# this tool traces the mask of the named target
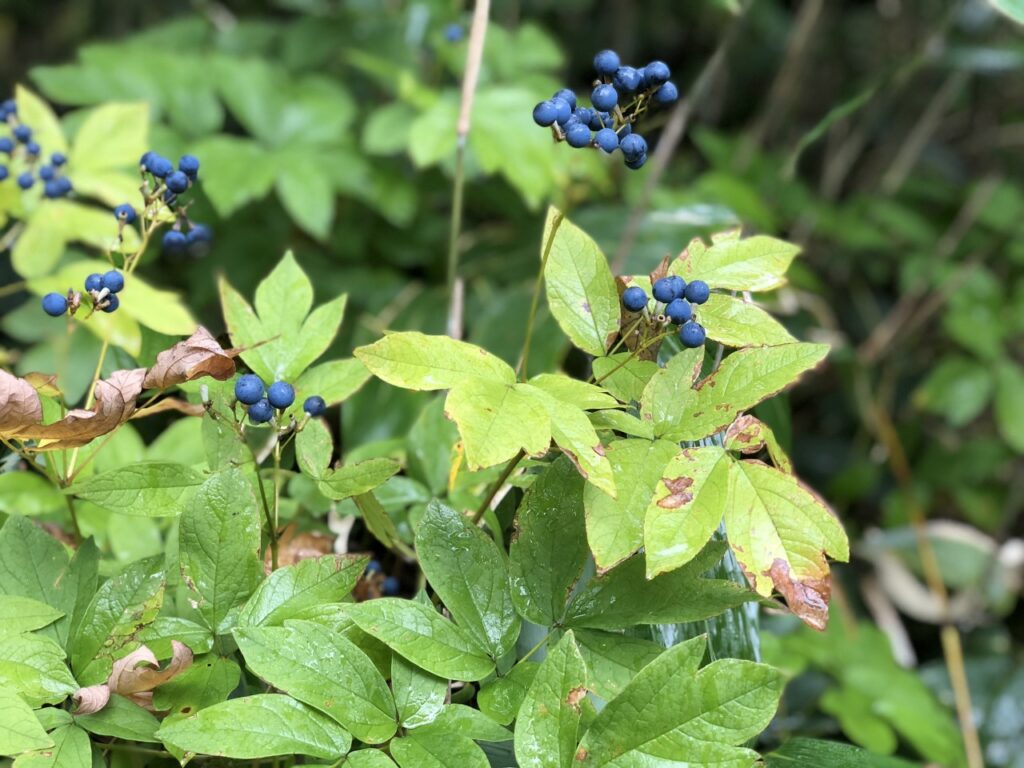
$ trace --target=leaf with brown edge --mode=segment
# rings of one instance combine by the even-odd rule
[[[157,355],[155,363],[146,374],[143,387],[147,389],[165,389],[177,384],[208,376],[220,381],[228,380],[235,372],[235,363],[231,353],[225,350],[205,327],[200,326],[191,337],[172,346]]]
[[[748,455],[757,454],[761,449],[766,449],[770,458],[776,467],[787,474],[793,474],[792,462],[782,448],[771,428],[752,415],[742,414],[727,428],[724,438],[724,445],[728,450]]]
[[[27,381],[0,369],[0,432],[5,436],[14,436],[19,428],[37,423],[42,419],[42,406],[36,389]]]
[[[848,541],[841,524],[822,499],[793,476],[754,460],[733,461],[729,467],[728,500],[725,509],[725,525],[730,544],[754,591],[767,598],[775,587],[785,598],[791,611],[811,627],[823,630],[827,624],[831,579],[827,556],[846,562],[849,557]]]
[[[150,648],[144,645],[114,663],[107,684],[112,692],[131,698],[136,694],[150,691],[188,669],[193,663],[193,654],[190,648],[177,640],[171,640],[172,657],[165,668],[161,669],[159,662]]]

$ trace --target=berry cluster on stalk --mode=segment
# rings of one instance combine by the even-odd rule
[[[295,391],[292,385],[283,381],[275,381],[268,387],[258,375],[250,373],[240,376],[235,385],[235,398],[246,407],[250,422],[254,424],[264,424],[272,421],[276,415],[290,407],[295,402]],[[309,417],[314,418],[323,414],[327,407],[325,400],[320,395],[311,395],[303,402],[303,410]]]
[[[635,313],[645,312],[666,322],[678,326],[678,335],[681,343],[688,348],[697,348],[704,344],[706,337],[705,328],[697,321],[695,305],[703,305],[710,297],[710,289],[706,281],[694,280],[688,283],[678,274],[658,279],[652,286],[653,304],[645,291],[640,286],[631,286],[623,292],[621,299],[626,310]]]
[[[609,154],[620,150],[627,167],[634,170],[641,168],[647,161],[648,143],[635,129],[639,121],[652,108],[671,104],[678,100],[678,89],[669,79],[672,71],[664,61],[654,61],[641,68],[622,65],[618,54],[611,50],[603,50],[594,57],[594,67],[598,75],[591,93],[591,107],[578,106],[576,93],[569,89],[561,89],[549,99],[538,103],[533,111],[533,119],[539,126],[551,128],[555,141],[563,141],[575,148],[597,148]]]
[[[43,161],[43,147],[34,139],[32,127],[20,121],[15,99],[8,99],[0,103],[0,124],[8,128],[10,135],[0,135],[0,155],[6,155],[5,162],[0,163],[0,182],[13,178],[20,189],[27,191],[33,188],[37,179],[43,183],[43,197],[50,199],[63,198],[73,191],[72,181],[64,174],[67,157],[62,152],[52,152],[48,163]]]

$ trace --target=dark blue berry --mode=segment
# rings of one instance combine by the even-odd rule
[[[54,180],[54,182],[59,188],[60,195],[64,196],[68,194],[72,191],[72,184],[69,178],[62,176],[59,178]]]
[[[626,160],[625,163],[626,167],[632,170],[637,170],[641,168],[647,161],[648,157],[646,153],[639,157],[632,160]]]
[[[576,113],[572,113],[566,121],[558,123],[564,132],[570,127],[582,123]]]
[[[260,377],[254,374],[244,374],[236,382],[234,390],[236,399],[240,402],[247,405],[252,405],[258,402],[263,398],[265,389],[264,383]]]
[[[115,218],[128,224],[131,224],[135,222],[137,215],[133,206],[126,203],[117,206],[114,210]]]
[[[265,399],[260,399],[255,403],[248,406],[248,415],[251,422],[257,424],[269,422],[273,417],[274,413],[271,404]]]
[[[609,111],[614,109],[618,102],[618,94],[616,90],[612,85],[606,84],[602,84],[593,89],[591,100],[595,108],[601,111]]]
[[[601,51],[595,55],[593,62],[595,71],[601,76],[610,77],[615,74],[621,63],[619,55],[613,50],[607,49]]]
[[[13,141],[8,137],[0,137],[0,152],[7,154],[9,154],[13,151],[14,145]]]
[[[400,582],[395,576],[388,576],[383,581],[381,587],[381,593],[385,596],[397,596],[400,591]]]
[[[86,292],[99,292],[103,287],[102,275],[98,273],[93,273],[86,277],[84,285]]]
[[[102,311],[106,313],[112,313],[119,308],[119,297],[113,294],[109,294],[103,301],[105,305],[102,307]]]
[[[612,128],[603,128],[596,133],[595,140],[598,146],[607,153],[612,153],[618,148],[619,142],[619,137]]]
[[[168,175],[165,182],[169,191],[178,194],[185,192],[188,188],[189,184],[189,178],[183,171],[175,171]]]
[[[174,167],[170,160],[152,152],[149,158],[147,166],[148,170],[156,177],[161,179],[166,177],[174,171]]]
[[[268,389],[268,399],[271,405],[278,409],[284,409],[290,407],[294,401],[295,397],[294,389],[290,383],[282,381],[277,381],[270,385]]]
[[[187,246],[187,239],[184,234],[177,230],[170,230],[164,234],[162,241],[163,250],[169,253],[180,253],[184,251]]]
[[[644,67],[644,78],[648,86],[660,85],[667,82],[671,75],[670,69],[666,63],[662,61],[655,61],[648,64]]]
[[[607,112],[603,112],[595,111],[589,123],[590,128],[595,131],[599,131],[607,127],[611,128],[613,121]]]
[[[674,83],[670,82],[666,82],[655,91],[652,98],[655,103],[661,105],[667,105],[675,102],[678,98],[678,90]]]
[[[692,319],[693,313],[692,305],[684,299],[676,298],[670,302],[666,308],[665,313],[674,324],[680,325]]]
[[[542,127],[546,127],[551,125],[556,121],[558,114],[558,106],[551,100],[547,100],[539,103],[534,107],[533,114],[533,118],[535,123]]]
[[[325,400],[320,395],[314,395],[307,398],[306,399],[303,404],[303,410],[312,417],[316,417],[324,413],[327,407]]]
[[[55,174],[55,170],[52,166],[48,165],[44,165],[39,168],[38,174],[40,179],[44,181],[49,181],[53,179]]]
[[[566,130],[566,142],[572,147],[577,148],[581,148],[589,146],[591,142],[591,132],[588,126],[576,123],[569,126]]]
[[[142,169],[146,171],[150,170],[149,166],[153,158],[157,156],[156,153],[150,150],[146,152],[140,157],[139,164]]]
[[[102,275],[102,286],[112,293],[118,293],[124,288],[125,282],[123,274],[116,270],[110,270]]]
[[[163,196],[163,200],[167,205],[172,207],[176,205],[177,201],[177,194],[169,189],[165,189]]]
[[[200,166],[200,162],[198,158],[193,155],[185,154],[179,160],[178,167],[179,171],[183,172],[190,180],[195,181],[197,177]]]
[[[4,113],[6,116],[17,115],[17,109],[16,102],[13,98],[9,98],[0,103],[0,112]]]
[[[632,312],[640,312],[647,306],[648,298],[644,290],[638,286],[631,286],[624,291],[622,295],[622,302],[625,308]]]
[[[579,123],[589,126],[596,112],[595,110],[585,107],[578,107],[574,114],[574,115]]]
[[[31,128],[26,125],[22,124],[14,127],[13,134],[16,140],[21,143],[26,143],[30,141],[32,134]]]
[[[703,304],[707,301],[710,295],[710,288],[706,282],[699,280],[694,280],[687,285],[685,291],[685,296],[687,300],[698,305]]]
[[[24,190],[30,189],[34,183],[34,178],[31,172],[26,171],[18,176],[17,181],[19,187]]]
[[[640,90],[646,90],[650,85],[647,79],[646,72],[645,68],[642,67],[637,69],[638,74],[640,78]]]
[[[627,161],[634,161],[647,153],[647,144],[643,137],[638,134],[631,134],[621,138],[620,143],[620,148]]]
[[[571,110],[575,110],[577,106],[577,98],[575,92],[568,88],[557,91],[552,98],[555,99],[559,98],[565,101],[569,106]]]
[[[63,153],[59,152],[54,152],[51,156],[51,164],[57,167],[63,166],[66,162],[66,157]]]
[[[41,147],[37,142],[33,141],[29,141],[26,145],[26,151],[28,155],[34,157],[38,157],[41,151]]]
[[[376,573],[380,573],[382,569],[381,563],[375,559],[371,559],[368,563],[365,569],[366,573],[371,575]]]
[[[211,229],[205,225],[201,224],[194,224],[189,231],[186,238],[188,248],[191,251],[207,244],[212,240],[213,234]]]
[[[462,40],[464,34],[463,27],[457,23],[450,23],[445,27],[444,36],[447,42],[452,43],[456,43]]]
[[[639,72],[635,68],[627,66],[622,66],[617,69],[613,78],[613,84],[618,91],[622,93],[631,93],[636,91],[642,86],[642,78]]]
[[[68,308],[68,302],[66,296],[55,292],[52,292],[45,295],[42,299],[42,309],[49,315],[53,317],[58,317],[65,314]]]
[[[55,199],[62,196],[62,187],[55,178],[44,182],[44,197],[51,199]]]
[[[559,97],[555,97],[550,100],[555,107],[556,111],[556,122],[563,124],[568,121],[572,113],[573,107],[564,99]]]
[[[678,297],[675,291],[676,287],[672,280],[666,277],[658,280],[652,285],[652,293],[655,299],[659,302],[666,304]]]
[[[6,180],[9,175],[9,171],[6,165],[0,165],[0,181]]]
[[[696,322],[691,320],[683,324],[680,328],[678,333],[681,343],[688,348],[696,348],[701,346],[705,343],[706,334],[705,330],[701,325]]]
[[[675,275],[671,275],[667,277],[672,282],[675,298],[683,298],[686,286],[686,281],[681,276]]]
[[[618,129],[617,133],[619,134],[620,140],[624,137],[632,134],[632,124],[626,123]]]

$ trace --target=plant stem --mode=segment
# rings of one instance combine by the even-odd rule
[[[73,498],[70,494],[64,496],[69,513],[72,522],[76,543],[80,543],[82,540],[82,535],[78,520]]]
[[[534,288],[523,347],[520,357],[520,377],[524,383],[528,377],[528,362],[534,325],[539,302],[539,297],[548,260],[556,233],[564,219],[564,214],[559,211],[554,217],[551,223],[551,229],[543,250],[541,262]]]
[[[95,401],[95,387],[102,373],[102,370],[109,347],[109,340],[104,339],[101,348],[98,360],[89,386],[85,403],[85,410],[91,408]],[[81,448],[77,447],[72,450],[71,457],[65,472],[65,480],[68,484],[73,479],[76,462]]]
[[[654,344],[661,341],[671,335],[671,331],[654,336],[645,342],[634,350],[616,366],[601,376],[594,379],[593,384],[599,384],[626,365],[640,353]]]
[[[275,444],[273,453],[274,465],[273,473],[274,491],[272,522],[271,546],[272,560],[272,570],[276,570],[278,566],[278,557],[277,534],[279,523],[280,491],[281,447],[279,439]]]
[[[24,289],[27,283],[23,279],[6,285],[0,288],[0,297],[1,297],[16,293]]]
[[[506,465],[498,478],[491,487],[480,505],[474,514],[472,522],[477,525],[483,517],[493,499],[505,483],[521,460],[525,457],[525,452],[521,449]]]
[[[545,636],[522,657],[516,661],[516,665],[527,660],[542,647],[545,645],[552,635],[553,631],[549,631]]]

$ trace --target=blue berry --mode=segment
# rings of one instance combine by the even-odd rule
[[[39,168],[38,174],[40,179],[44,181],[50,181],[54,178],[55,170],[52,166],[48,165],[44,165]]]
[[[123,274],[116,270],[110,270],[102,275],[102,285],[113,294],[119,292],[124,288],[125,282]]]
[[[666,83],[671,75],[670,69],[666,63],[659,60],[647,64],[644,68],[644,78],[648,86],[660,85]]]
[[[577,98],[575,92],[570,89],[565,88],[558,91],[553,95],[552,99],[557,99],[559,98],[565,101],[569,106],[571,110],[575,110],[577,106]]]
[[[637,69],[638,74],[640,78],[640,89],[645,90],[650,86],[649,82],[648,82],[645,68],[642,67]]]
[[[582,123],[576,113],[572,113],[564,122],[560,121],[559,124],[563,131],[566,131],[569,127]]]
[[[21,143],[26,143],[30,141],[32,134],[31,128],[26,125],[22,124],[14,127],[13,134],[16,140]]]
[[[17,109],[16,102],[13,98],[9,98],[0,103],[0,111],[6,116],[17,115]]]
[[[613,76],[621,64],[619,55],[613,50],[607,49],[601,51],[595,55],[593,62],[594,68],[599,75],[607,77]]]
[[[67,158],[63,153],[59,152],[54,152],[51,156],[51,164],[57,167],[63,166],[66,162]]]
[[[619,128],[617,132],[620,138],[620,142],[623,137],[628,136],[632,134],[632,124],[627,123]]]
[[[274,413],[271,404],[265,399],[261,399],[248,407],[248,415],[251,422],[257,424],[269,422],[273,417]]]
[[[178,167],[179,171],[183,172],[190,180],[195,181],[197,177],[200,166],[199,159],[193,155],[185,154],[179,160]]]
[[[140,168],[146,171],[150,170],[149,166],[153,158],[157,156],[156,153],[150,150],[144,153],[140,158],[139,162]]]
[[[556,96],[549,101],[555,106],[556,112],[556,122],[563,124],[568,121],[572,113],[573,107],[564,99]]]
[[[268,389],[268,399],[271,405],[278,409],[284,409],[290,407],[294,401],[295,397],[294,387],[286,382],[282,381],[276,381]]]
[[[26,171],[18,176],[17,181],[19,187],[24,190],[30,189],[34,183],[34,178],[30,172]]]
[[[371,559],[368,563],[365,569],[366,574],[371,574],[380,573],[382,569],[381,563],[375,559]]]
[[[671,275],[667,278],[672,282],[675,298],[683,298],[684,296],[686,285],[686,281],[681,276],[675,275]]]
[[[452,43],[456,43],[462,40],[464,33],[463,27],[457,23],[450,23],[445,27],[444,36],[447,42]]]
[[[558,108],[552,100],[547,100],[539,103],[534,107],[533,114],[533,121],[543,128],[551,125],[556,121],[558,114]]]
[[[618,94],[616,90],[612,85],[606,84],[600,84],[592,91],[591,100],[595,108],[602,111],[609,111],[614,109],[618,102]]]
[[[45,295],[42,299],[42,309],[49,315],[53,317],[58,317],[63,315],[67,312],[68,306],[68,302],[66,296],[55,292],[52,292]]]
[[[657,280],[652,287],[652,293],[655,299],[659,302],[666,304],[677,298],[676,287],[672,280],[668,277]]]
[[[316,417],[324,413],[327,407],[325,400],[320,395],[314,395],[309,397],[304,401],[303,410],[312,417]]]
[[[0,152],[7,154],[9,154],[13,151],[14,145],[13,141],[8,137],[0,137]]]
[[[655,103],[661,105],[667,105],[676,102],[679,95],[678,90],[674,83],[670,82],[666,82],[655,91],[652,98]]]
[[[131,224],[135,222],[137,215],[133,206],[126,203],[117,206],[114,210],[115,218],[128,224]]]
[[[613,84],[618,91],[625,93],[631,93],[636,91],[642,86],[642,78],[639,72],[635,68],[627,66],[621,66],[616,71],[613,77]]]
[[[86,292],[97,292],[101,290],[103,286],[103,281],[102,276],[98,273],[93,273],[86,277],[84,285]]]
[[[119,299],[115,294],[110,294],[104,298],[104,302],[105,306],[102,307],[102,311],[106,313],[112,313],[119,308]]]
[[[688,348],[697,348],[704,344],[706,337],[705,329],[701,325],[696,322],[691,320],[683,324],[680,328],[678,333],[681,343]]]
[[[631,134],[621,138],[620,143],[620,148],[627,161],[634,161],[647,153],[647,145],[643,137],[638,134]]]
[[[596,133],[595,140],[598,146],[607,153],[612,153],[618,148],[619,142],[619,137],[612,128],[603,128]]]
[[[200,245],[208,243],[212,240],[213,234],[211,229],[205,225],[201,224],[193,224],[186,237],[187,245],[190,250]]]
[[[397,596],[400,591],[400,582],[395,576],[388,576],[383,581],[381,587],[381,593],[385,596]]]
[[[612,127],[613,121],[608,112],[595,111],[589,123],[589,126],[592,130],[597,131],[604,129],[606,127]]]
[[[647,306],[648,298],[644,290],[638,286],[631,286],[624,291],[622,295],[622,302],[625,308],[632,312],[640,312]]]
[[[260,377],[254,374],[244,374],[236,382],[234,390],[236,399],[240,402],[247,405],[252,405],[263,399],[265,388],[264,383]]]
[[[41,151],[41,147],[37,142],[33,141],[26,142],[26,151],[28,155],[34,157],[38,157]]]
[[[163,196],[163,200],[167,205],[172,207],[176,205],[177,201],[177,194],[173,191],[169,189],[165,189]]]
[[[55,179],[53,183],[57,185],[61,196],[64,196],[68,194],[72,191],[72,184],[69,178],[62,176],[57,179]]]
[[[51,199],[55,199],[61,197],[63,193],[61,186],[55,178],[44,182],[44,197]]]
[[[163,250],[169,253],[181,253],[187,246],[187,239],[184,234],[177,230],[170,230],[164,234],[162,241]]]
[[[572,147],[577,148],[581,148],[589,146],[591,142],[591,130],[585,125],[577,123],[569,126],[566,131],[566,142]]]
[[[692,305],[684,299],[676,298],[670,302],[666,308],[665,313],[674,324],[680,325],[692,319],[693,313]]]
[[[163,179],[173,172],[174,169],[171,161],[153,152],[148,161],[147,168],[155,177]]]
[[[694,280],[687,285],[685,291],[685,296],[687,300],[698,305],[703,304],[707,301],[710,295],[710,288],[706,282],[699,280]]]
[[[165,182],[169,191],[178,194],[185,192],[188,188],[189,184],[189,178],[183,171],[175,171],[168,175]]]
[[[596,111],[586,107],[578,107],[573,115],[577,118],[577,121],[584,125],[590,126]]]
[[[6,165],[0,165],[0,181],[6,180],[9,175],[9,171]]]
[[[626,160],[625,164],[627,168],[633,170],[637,170],[641,168],[647,161],[648,157],[646,153],[632,160]]]

